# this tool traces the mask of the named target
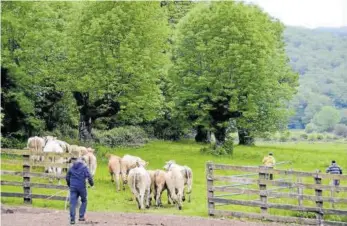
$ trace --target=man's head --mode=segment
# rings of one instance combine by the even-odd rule
[[[273,156],[273,153],[271,152],[268,154],[271,156]]]
[[[336,163],[336,161],[334,160],[332,160],[332,163]]]

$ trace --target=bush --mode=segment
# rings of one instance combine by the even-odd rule
[[[304,133],[302,134],[300,134],[300,138],[304,140],[307,140],[308,138],[308,134]]]
[[[337,124],[334,129],[334,134],[336,134],[338,136],[347,137],[347,126],[343,124]]]
[[[148,137],[146,133],[142,128],[133,126],[128,126],[124,127],[120,127],[105,131],[95,130],[94,131],[93,135],[96,143],[107,146],[111,147],[124,146],[140,146],[148,142]]]
[[[317,130],[316,126],[312,123],[310,123],[306,125],[305,130],[306,133],[311,133]]]
[[[280,142],[284,142],[288,141],[288,137],[282,135],[280,138]]]
[[[1,137],[1,148],[7,148],[22,149],[27,146],[26,142],[23,141],[15,138],[3,137]]]
[[[310,134],[308,137],[309,142],[310,141],[314,141],[317,140],[317,135],[315,134]]]
[[[324,140],[324,135],[322,134],[317,134],[316,138],[318,139],[316,140],[321,140],[319,141]]]
[[[234,143],[232,139],[230,139],[226,141],[225,142],[222,146],[218,146],[215,144],[211,144],[207,147],[204,147],[200,149],[200,153],[205,154],[209,154],[217,156],[221,156],[228,155],[232,156],[233,154]]]

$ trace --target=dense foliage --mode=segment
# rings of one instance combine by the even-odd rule
[[[144,131],[152,138],[178,140],[192,131],[197,131],[196,139],[200,141],[210,140],[210,131],[215,133],[218,144],[223,143],[229,131],[238,131],[241,143],[252,143],[253,136],[286,128],[291,111],[288,105],[298,85],[298,79],[289,66],[285,50],[289,56],[291,67],[300,74],[300,86],[297,94],[290,105],[296,111],[290,122],[290,128],[303,128],[307,125],[313,131],[334,131],[343,137],[346,132],[347,115],[346,78],[344,69],[346,65],[346,33],[323,30],[311,30],[296,28],[287,28],[254,6],[231,2],[162,1],[158,2],[2,2],[1,27],[1,133],[8,145],[13,145],[11,139],[26,140],[29,136],[51,134],[71,139],[90,140],[118,145],[123,140],[106,140],[114,135],[128,138],[128,131],[135,131],[132,139],[145,143],[147,136]]]

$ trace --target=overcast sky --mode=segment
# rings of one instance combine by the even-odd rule
[[[347,26],[347,0],[238,0],[240,1],[251,2],[256,4],[263,8],[267,12],[272,16],[277,18],[281,20],[284,24],[292,26],[302,26],[310,28],[323,27],[334,27]]]

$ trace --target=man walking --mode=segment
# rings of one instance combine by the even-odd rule
[[[82,203],[79,210],[79,221],[85,221],[85,215],[87,204],[86,178],[92,188],[94,184],[93,179],[86,165],[83,160],[79,158],[74,162],[72,166],[68,171],[66,177],[66,182],[69,187],[70,191],[70,223],[75,225],[75,214],[77,201],[80,196]]]
[[[273,158],[273,154],[274,153],[270,152],[267,157],[266,155],[263,159],[263,164],[267,167],[274,167],[276,163],[274,156]],[[273,180],[273,174],[270,174],[270,180]]]
[[[330,166],[326,169],[326,173],[335,174],[342,174],[342,170],[337,164],[335,160],[332,160],[332,162]],[[339,186],[340,182],[340,180],[336,179],[334,179],[334,184],[335,186]]]

